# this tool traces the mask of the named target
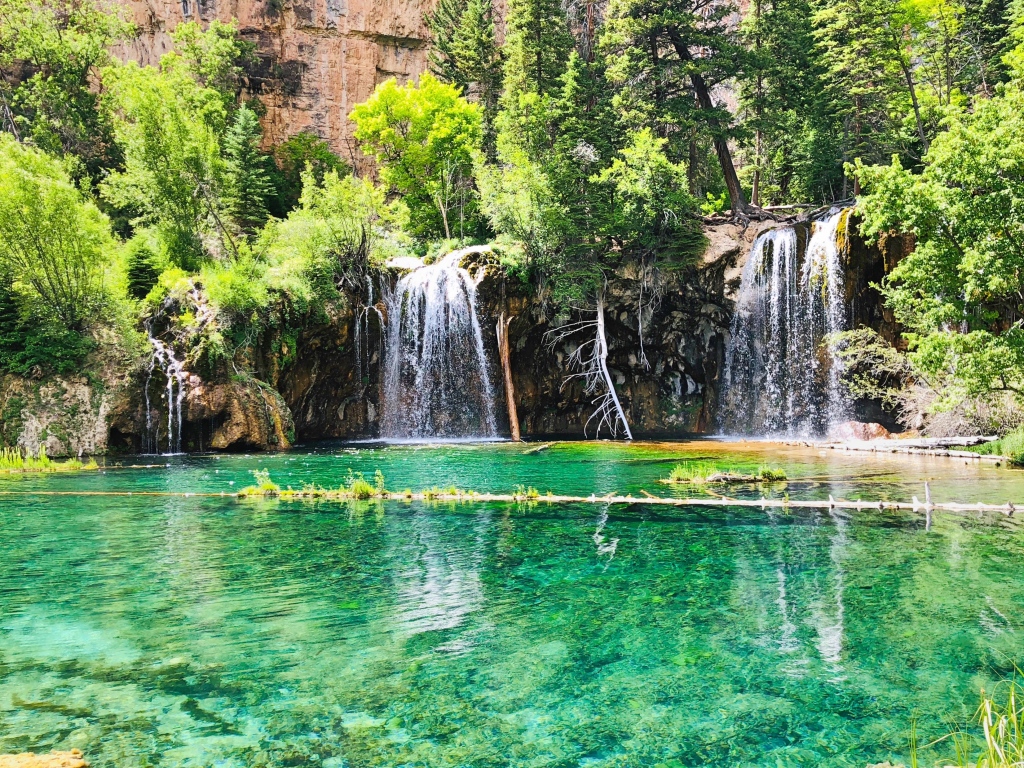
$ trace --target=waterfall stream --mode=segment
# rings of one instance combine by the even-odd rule
[[[827,335],[848,329],[849,315],[844,292],[844,265],[837,235],[849,209],[833,209],[824,220],[814,223],[801,258],[797,231],[792,227],[783,227],[762,233],[753,244],[741,279],[726,357],[722,393],[721,425],[725,433],[742,434],[807,436],[827,433],[830,427],[850,418],[851,408],[840,380],[841,366],[823,340]]]
[[[383,380],[383,437],[397,439],[450,438],[477,438],[490,439],[498,437],[494,407],[494,397],[476,304],[476,284],[470,274],[460,266],[465,251],[455,251],[432,265],[417,268],[403,276],[387,299],[386,359]]]
[[[187,376],[183,362],[177,359],[172,348],[154,335],[151,323],[147,322],[145,326],[153,351],[144,390],[146,423],[146,431],[143,453],[160,453],[160,435],[159,422],[153,419],[150,391],[150,385],[154,374],[158,369],[166,376],[167,424],[167,453],[177,454],[182,452],[182,407]]]

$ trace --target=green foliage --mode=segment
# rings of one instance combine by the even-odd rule
[[[23,0],[0,0],[0,96],[10,108],[14,125],[5,126],[49,153],[75,158],[81,169],[97,179],[101,168],[117,161],[117,153],[113,146],[109,121],[99,109],[97,89],[93,87],[97,72],[109,59],[108,48],[128,35],[130,30],[117,11],[92,0],[44,0],[30,3]]]
[[[356,125],[355,135],[364,152],[373,156],[381,166],[381,178],[391,191],[400,194],[409,211],[409,231],[420,237],[461,236],[476,229],[476,202],[472,184],[472,159],[481,146],[481,109],[461,97],[455,86],[443,84],[429,74],[423,74],[418,85],[399,86],[393,79],[379,85],[369,100],[356,106],[351,115]]]
[[[995,441],[975,446],[966,447],[966,449],[983,455],[990,455],[1005,456],[1011,465],[1024,468],[1024,426],[1021,426],[1001,438]]]
[[[108,220],[71,182],[60,163],[39,151],[18,143],[8,135],[0,134],[0,267],[31,306],[32,314],[51,317],[71,330],[79,330],[103,301],[102,266],[112,243]]]
[[[106,105],[113,117],[115,134],[125,156],[124,170],[112,173],[102,185],[102,193],[109,202],[136,212],[135,225],[155,224],[165,244],[170,262],[187,270],[197,269],[209,256],[203,236],[212,229],[225,237],[220,216],[220,194],[224,171],[219,139],[227,120],[221,95],[215,90],[201,86],[168,54],[159,70],[130,63],[106,68],[103,75]]]
[[[439,0],[432,10],[425,15],[425,20],[430,31],[432,44],[428,59],[430,71],[441,82],[462,86],[466,84],[462,77],[453,49],[454,40],[467,4],[467,0]]]
[[[45,446],[41,445],[36,456],[34,456],[19,448],[0,448],[0,473],[14,473],[37,472],[48,473],[99,469],[94,459],[86,463],[78,459],[69,459],[63,462],[54,462],[46,454]]]
[[[251,471],[255,481],[254,485],[247,486],[240,491],[238,495],[242,497],[265,497],[276,496],[280,494],[281,488],[271,480],[269,471],[265,469]]]
[[[222,200],[226,210],[243,234],[251,235],[265,223],[268,216],[267,201],[273,191],[266,165],[267,159],[260,149],[262,134],[257,114],[244,105],[235,112],[233,120],[222,140],[225,165],[225,186]]]
[[[652,253],[670,261],[676,261],[697,256],[702,252],[706,241],[694,216],[698,204],[687,190],[686,168],[670,162],[664,151],[667,140],[655,137],[648,128],[631,134],[629,143],[615,160],[598,177],[599,181],[608,186],[611,192],[609,233],[628,251],[639,254]]]
[[[303,174],[307,169],[312,173],[315,184],[322,185],[326,174],[332,171],[342,178],[351,172],[350,166],[331,151],[326,141],[310,133],[301,132],[290,137],[274,149],[273,154],[278,171],[275,178],[277,191],[271,210],[272,214],[282,218],[297,206],[303,190]]]
[[[521,96],[531,93],[542,97],[557,91],[573,41],[559,0],[509,0],[506,7],[506,20],[504,94],[508,108],[515,109]]]
[[[1019,203],[1024,197],[1024,91],[1014,82],[996,97],[979,102],[973,112],[951,115],[947,130],[933,141],[921,175],[914,175],[894,159],[890,166],[867,167],[859,163],[855,169],[869,193],[858,205],[864,219],[862,230],[870,239],[891,231],[912,231],[918,247],[889,274],[881,289],[888,305],[909,331],[910,360],[918,374],[945,397],[939,407],[949,408],[965,398],[1010,391],[1019,397],[1024,388],[1024,332],[1019,323],[1007,320],[1024,312],[1020,291],[1021,277],[1024,272],[1024,211]]]
[[[164,58],[160,64],[167,69],[183,70],[201,86],[212,89],[220,95],[225,110],[233,107],[242,88],[245,65],[252,63],[256,48],[255,44],[239,39],[237,22],[224,23],[216,19],[210,22],[205,32],[197,21],[189,21],[178,25],[171,36],[175,46],[175,52]]]
[[[137,300],[143,300],[157,283],[160,273],[156,255],[150,246],[147,235],[141,234],[131,239],[125,246],[125,263],[128,295]]]
[[[331,171],[325,174],[322,184],[317,184],[312,172],[306,172],[300,207],[290,213],[285,220],[268,224],[254,246],[255,252],[264,254],[269,266],[267,276],[269,285],[285,290],[294,300],[309,302],[315,298],[324,303],[337,296],[336,284],[347,276],[362,272],[372,266],[379,266],[388,256],[389,239],[385,224],[386,209],[382,192],[367,181]]]
[[[237,258],[227,262],[217,262],[204,266],[200,274],[200,280],[211,303],[226,324],[256,324],[261,312],[266,310],[271,301],[266,280],[266,266],[248,253],[243,253]]]

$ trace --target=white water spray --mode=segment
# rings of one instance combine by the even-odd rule
[[[849,329],[849,315],[844,292],[844,265],[836,235],[848,211],[834,208],[822,222],[815,222],[802,260],[799,256],[797,232],[790,226],[764,232],[754,242],[742,277],[724,369],[721,423],[726,433],[807,436],[826,433],[833,426],[849,418],[850,406],[841,382],[841,364],[823,340],[827,335]]]
[[[383,381],[383,437],[402,439],[441,438],[494,438],[498,436],[494,408],[494,398],[480,324],[476,313],[476,284],[470,274],[459,265],[466,254],[466,250],[453,252],[434,264],[416,269],[403,276],[387,299],[387,356]]]
[[[160,435],[159,426],[153,422],[150,392],[150,384],[154,374],[158,368],[166,377],[167,421],[167,452],[171,454],[182,453],[182,408],[185,392],[185,385],[188,375],[184,368],[184,363],[176,358],[172,348],[154,335],[151,321],[146,321],[145,326],[153,352],[144,389],[146,421],[146,435],[143,451],[147,453],[160,453]]]

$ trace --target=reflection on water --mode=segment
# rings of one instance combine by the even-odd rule
[[[158,498],[137,496],[62,499],[0,497],[0,752],[81,747],[96,766],[512,766],[794,765],[859,766],[905,755],[911,714],[917,712],[921,744],[943,733],[947,717],[971,714],[979,687],[1007,674],[1024,656],[1019,617],[1024,615],[1024,546],[1016,522],[937,516],[930,531],[911,513],[653,508],[593,505],[299,504],[219,498]],[[505,446],[282,455],[259,460],[295,485],[386,460],[395,487],[416,486],[425,466],[510,485],[542,477],[588,492],[650,488],[686,447],[557,447],[527,458]],[[791,495],[903,493],[942,466],[927,462],[901,478],[884,463],[841,461],[845,479],[815,453],[783,456],[790,477],[827,477],[817,485],[794,486]],[[171,469],[56,480],[50,487],[217,489],[244,482],[256,459],[185,460]],[[950,474],[970,472],[993,495],[1013,491],[1018,475],[947,464]],[[32,478],[4,486],[30,489],[46,482]]]

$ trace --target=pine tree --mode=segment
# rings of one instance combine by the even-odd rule
[[[254,111],[243,105],[236,112],[232,123],[225,135],[223,141],[225,160],[227,169],[224,202],[229,213],[242,233],[251,234],[266,222],[268,215],[266,202],[273,190],[266,166],[266,156],[260,151],[261,130],[258,118]]]
[[[467,0],[440,0],[433,11],[424,16],[432,38],[432,46],[428,56],[430,72],[441,82],[464,88],[467,84],[462,75],[453,50],[455,38],[467,5]]]
[[[573,41],[559,0],[509,0],[507,7],[506,25],[507,29],[505,46],[506,60],[504,85],[507,97],[516,97],[521,93],[530,93],[545,96],[557,90],[569,53],[573,48]]]
[[[741,68],[746,56],[743,48],[737,44],[731,18],[732,8],[726,4],[709,5],[701,0],[613,0],[609,4],[601,42],[609,62],[609,79],[619,85],[618,101],[637,130],[650,126],[658,136],[669,139],[668,155],[682,158],[688,156],[698,133],[709,136],[713,143],[733,212],[742,213],[748,206],[736,170],[730,147],[732,115],[727,108],[715,103],[712,94],[715,86],[733,78]]]
[[[490,0],[468,0],[451,43],[451,50],[459,78],[464,84],[464,94],[469,100],[478,102],[483,108],[483,138],[484,150],[489,158],[493,159],[495,152],[495,120],[501,87],[502,73],[500,51],[496,43]]]
[[[155,262],[155,255],[150,247],[137,236],[127,244],[126,267],[127,288],[129,295],[138,300],[144,299],[157,282],[160,274]]]

